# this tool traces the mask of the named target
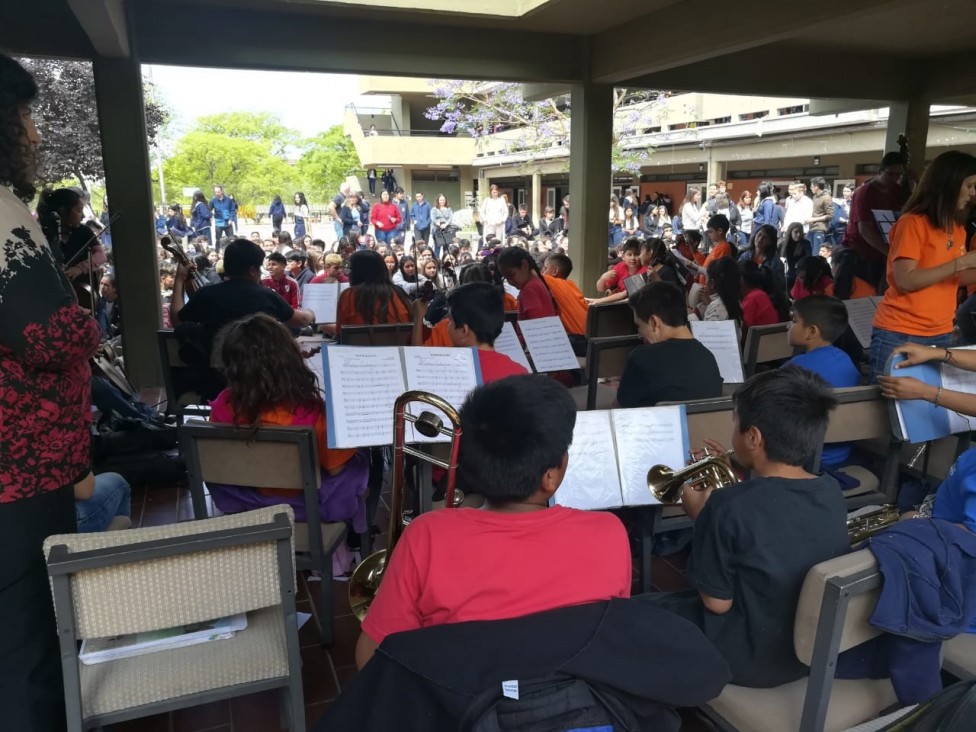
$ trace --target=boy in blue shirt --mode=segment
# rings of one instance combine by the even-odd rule
[[[860,384],[861,374],[847,353],[832,344],[848,329],[848,312],[842,301],[836,298],[822,295],[812,295],[796,301],[793,306],[792,325],[789,332],[789,342],[791,346],[802,348],[805,352],[789,360],[786,365],[796,366],[819,375],[833,388],[853,387]],[[821,464],[826,469],[839,467],[850,460],[852,449],[851,443],[832,443],[824,446]]]

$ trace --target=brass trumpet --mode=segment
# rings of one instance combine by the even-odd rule
[[[899,520],[901,513],[896,505],[885,505],[864,515],[847,519],[847,529],[850,542],[852,546],[878,533]]]
[[[448,470],[445,507],[459,507],[464,498],[456,488],[456,474],[462,429],[458,413],[450,403],[435,394],[418,391],[409,391],[399,396],[394,405],[394,449],[391,484],[390,519],[387,548],[370,554],[356,567],[349,581],[348,593],[352,612],[360,622],[364,619],[375,596],[389,559],[408,521],[404,516],[405,468],[406,454]],[[450,458],[446,461],[405,445],[406,423],[414,423],[417,430],[426,437],[434,437],[440,434],[450,436]],[[441,418],[432,412],[424,411],[418,416],[408,413],[407,408],[413,401],[436,407],[447,416],[451,426],[445,427]]]
[[[680,504],[683,487],[686,483],[691,483],[695,490],[706,490],[710,488],[721,488],[740,482],[725,458],[734,452],[729,450],[721,455],[708,456],[679,470],[675,470],[665,465],[654,465],[647,473],[647,485],[653,496],[663,504]]]

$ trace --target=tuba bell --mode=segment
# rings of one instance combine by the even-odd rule
[[[394,448],[391,483],[390,519],[387,548],[370,554],[356,567],[349,581],[348,594],[352,612],[360,622],[364,619],[375,596],[389,559],[408,521],[404,516],[405,468],[405,457],[409,455],[448,470],[445,506],[449,508],[459,507],[464,498],[456,488],[456,474],[462,429],[457,410],[443,398],[429,392],[409,391],[397,398],[394,405]],[[416,430],[426,437],[451,436],[450,455],[447,461],[437,458],[405,444],[407,423],[413,423]],[[436,408],[446,415],[451,425],[447,428],[437,414],[426,410],[415,416],[407,411],[407,406],[416,401]]]
[[[647,473],[647,486],[654,497],[663,504],[680,504],[683,488],[686,483],[691,483],[695,490],[706,490],[710,488],[721,488],[740,482],[725,458],[733,453],[731,449],[722,455],[714,455],[706,457],[679,470],[675,470],[665,465],[654,465]]]

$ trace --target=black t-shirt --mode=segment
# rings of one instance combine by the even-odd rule
[[[341,210],[344,204],[346,196],[341,193],[339,193],[332,199],[332,203],[337,213]]]
[[[261,285],[245,279],[231,279],[205,287],[195,293],[179,313],[180,323],[198,323],[203,326],[200,335],[201,350],[208,354],[212,347],[214,336],[221,327],[240,318],[257,313],[265,313],[284,323],[292,318],[294,311],[277,293]]]
[[[691,573],[692,583],[698,590],[717,599],[732,599],[732,608],[722,616],[704,610],[704,632],[731,665],[734,684],[766,688],[802,678],[809,670],[795,657],[793,632],[797,602],[806,573],[816,564],[851,551],[846,528],[846,511],[842,493],[836,481],[827,474],[809,479],[756,478],[713,492],[695,523]]]
[[[697,339],[672,339],[658,343],[639,346],[629,356],[619,385],[617,399],[622,407],[647,407],[666,401],[682,401],[718,397],[722,395],[722,378],[714,356]]]

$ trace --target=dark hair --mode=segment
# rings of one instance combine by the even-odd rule
[[[501,292],[494,286],[487,282],[470,282],[454,289],[447,296],[449,315],[456,328],[469,327],[474,334],[478,342],[493,346],[502,330],[504,322],[504,304]]]
[[[412,255],[405,255],[399,259],[398,268],[404,281],[410,283],[415,283],[419,282],[419,266],[417,261]],[[406,263],[414,263],[414,275],[407,275],[403,268]]]
[[[299,202],[298,205],[303,205],[307,206],[307,200],[305,194],[302,192],[295,192],[295,196],[299,198]]]
[[[60,234],[60,226],[58,218],[67,209],[72,209],[81,200],[81,196],[74,188],[59,188],[53,190],[48,188],[41,191],[36,209],[38,221],[45,236],[49,242],[58,238]]]
[[[797,262],[797,249],[801,249],[800,245],[805,242],[812,254],[812,249],[810,243],[806,238],[803,231],[803,223],[795,222],[789,225],[785,232],[783,240],[783,255],[790,264]],[[792,235],[798,228],[801,233],[799,240],[794,241]]]
[[[741,322],[743,317],[741,305],[742,293],[740,272],[735,260],[729,257],[725,257],[712,261],[707,268],[707,278],[714,283],[714,288],[725,308],[730,319]]]
[[[287,258],[282,254],[278,252],[272,252],[267,255],[267,261],[272,262],[283,265],[287,263]]]
[[[506,378],[478,388],[469,395],[461,409],[460,415],[464,430],[460,443],[458,476],[461,490],[478,492],[494,504],[523,501],[538,491],[545,472],[559,466],[566,456],[572,440],[576,417],[575,405],[569,391],[559,383],[544,375],[521,375]]]
[[[293,242],[292,235],[288,232],[283,230],[278,232],[278,241],[279,245],[290,246]]]
[[[848,312],[842,301],[834,297],[823,295],[810,295],[794,302],[793,307],[794,311],[803,321],[804,325],[817,327],[823,339],[830,343],[834,343],[848,328]]]
[[[789,304],[785,294],[778,289],[775,285],[771,268],[759,265],[753,261],[741,261],[738,265],[744,289],[760,289],[767,294],[781,321],[786,321],[789,317]]]
[[[707,220],[706,229],[713,229],[721,231],[723,234],[727,234],[731,225],[728,217],[723,214],[717,214],[712,216]]]
[[[950,231],[953,225],[964,221],[965,211],[959,211],[958,204],[961,187],[966,178],[976,175],[976,157],[962,151],[950,150],[937,156],[925,169],[918,183],[902,211],[907,214],[920,214],[926,216],[934,227]]]
[[[25,202],[33,198],[35,191],[33,176],[36,153],[26,138],[26,131],[22,117],[22,108],[30,103],[38,94],[38,87],[31,74],[13,58],[0,53],[0,184],[11,186],[16,196]]]
[[[628,302],[638,320],[649,322],[653,316],[657,316],[666,325],[672,327],[689,326],[686,303],[683,290],[673,283],[662,281],[657,281],[646,284],[629,298]]]
[[[286,255],[286,261],[295,261],[303,263],[307,261],[308,257],[305,251],[298,249],[294,249]]]
[[[733,398],[740,434],[754,426],[761,432],[768,461],[803,467],[823,444],[830,411],[835,407],[837,402],[827,382],[813,372],[794,366],[786,366],[753,376],[734,393]]]
[[[760,198],[763,199],[767,197],[774,196],[775,192],[775,187],[771,182],[767,181],[762,181],[758,187],[757,192]]]
[[[697,250],[703,239],[702,233],[696,229],[686,230],[680,235],[685,243],[693,249],[691,250]]]
[[[810,182],[811,187],[816,186],[822,190],[825,190],[827,186],[826,181],[823,177],[813,177]]]
[[[282,200],[280,195],[275,195],[274,194],[272,203],[282,204]]]
[[[193,193],[192,200],[192,204],[201,203],[208,204],[207,200],[205,196],[201,190],[198,190]]]
[[[365,249],[353,252],[348,259],[350,285],[355,288],[353,292],[355,309],[365,324],[373,324],[377,316],[381,324],[387,322],[391,298],[399,298],[409,312],[411,308],[406,296],[401,289],[393,285],[383,258],[375,250]]]
[[[817,286],[824,277],[832,278],[830,266],[826,259],[818,255],[802,257],[797,263],[796,267],[797,271],[797,277],[802,279],[803,285],[810,294],[814,293]]]
[[[203,271],[211,269],[211,265],[208,258],[207,254],[199,254],[193,258],[193,261],[196,266],[198,271]]]
[[[286,327],[268,315],[261,313],[242,318],[226,326],[217,337],[216,341],[221,344],[221,358],[229,389],[229,402],[234,412],[235,423],[257,429],[262,412],[272,409],[281,408],[294,412],[297,408],[324,409],[314,373],[308,368],[299,348]]]
[[[626,240],[623,244],[620,250],[621,254],[628,251],[632,251],[636,253],[639,253],[641,249],[641,244],[640,240],[635,237],[631,237]]]
[[[523,262],[528,262],[530,267],[536,274],[549,293],[555,311],[558,315],[559,311],[558,304],[541,272],[537,261],[528,251],[519,247],[510,247],[503,250],[497,257],[497,266],[500,272],[502,267],[511,267],[520,268]]]
[[[858,263],[858,257],[852,249],[840,248],[832,254],[831,260],[833,273],[834,296],[842,300],[850,299],[853,290],[854,280]]]
[[[559,272],[561,276],[565,278],[569,276],[573,269],[573,264],[571,258],[564,254],[552,253],[545,260],[547,265],[552,264]]]
[[[885,154],[882,159],[879,166],[882,170],[888,168],[896,166],[906,166],[906,161],[905,156],[901,153],[897,151],[892,151]]]
[[[243,277],[249,275],[251,268],[260,269],[265,259],[265,253],[261,247],[249,239],[236,238],[227,245],[223,252],[223,274],[228,277]]]

